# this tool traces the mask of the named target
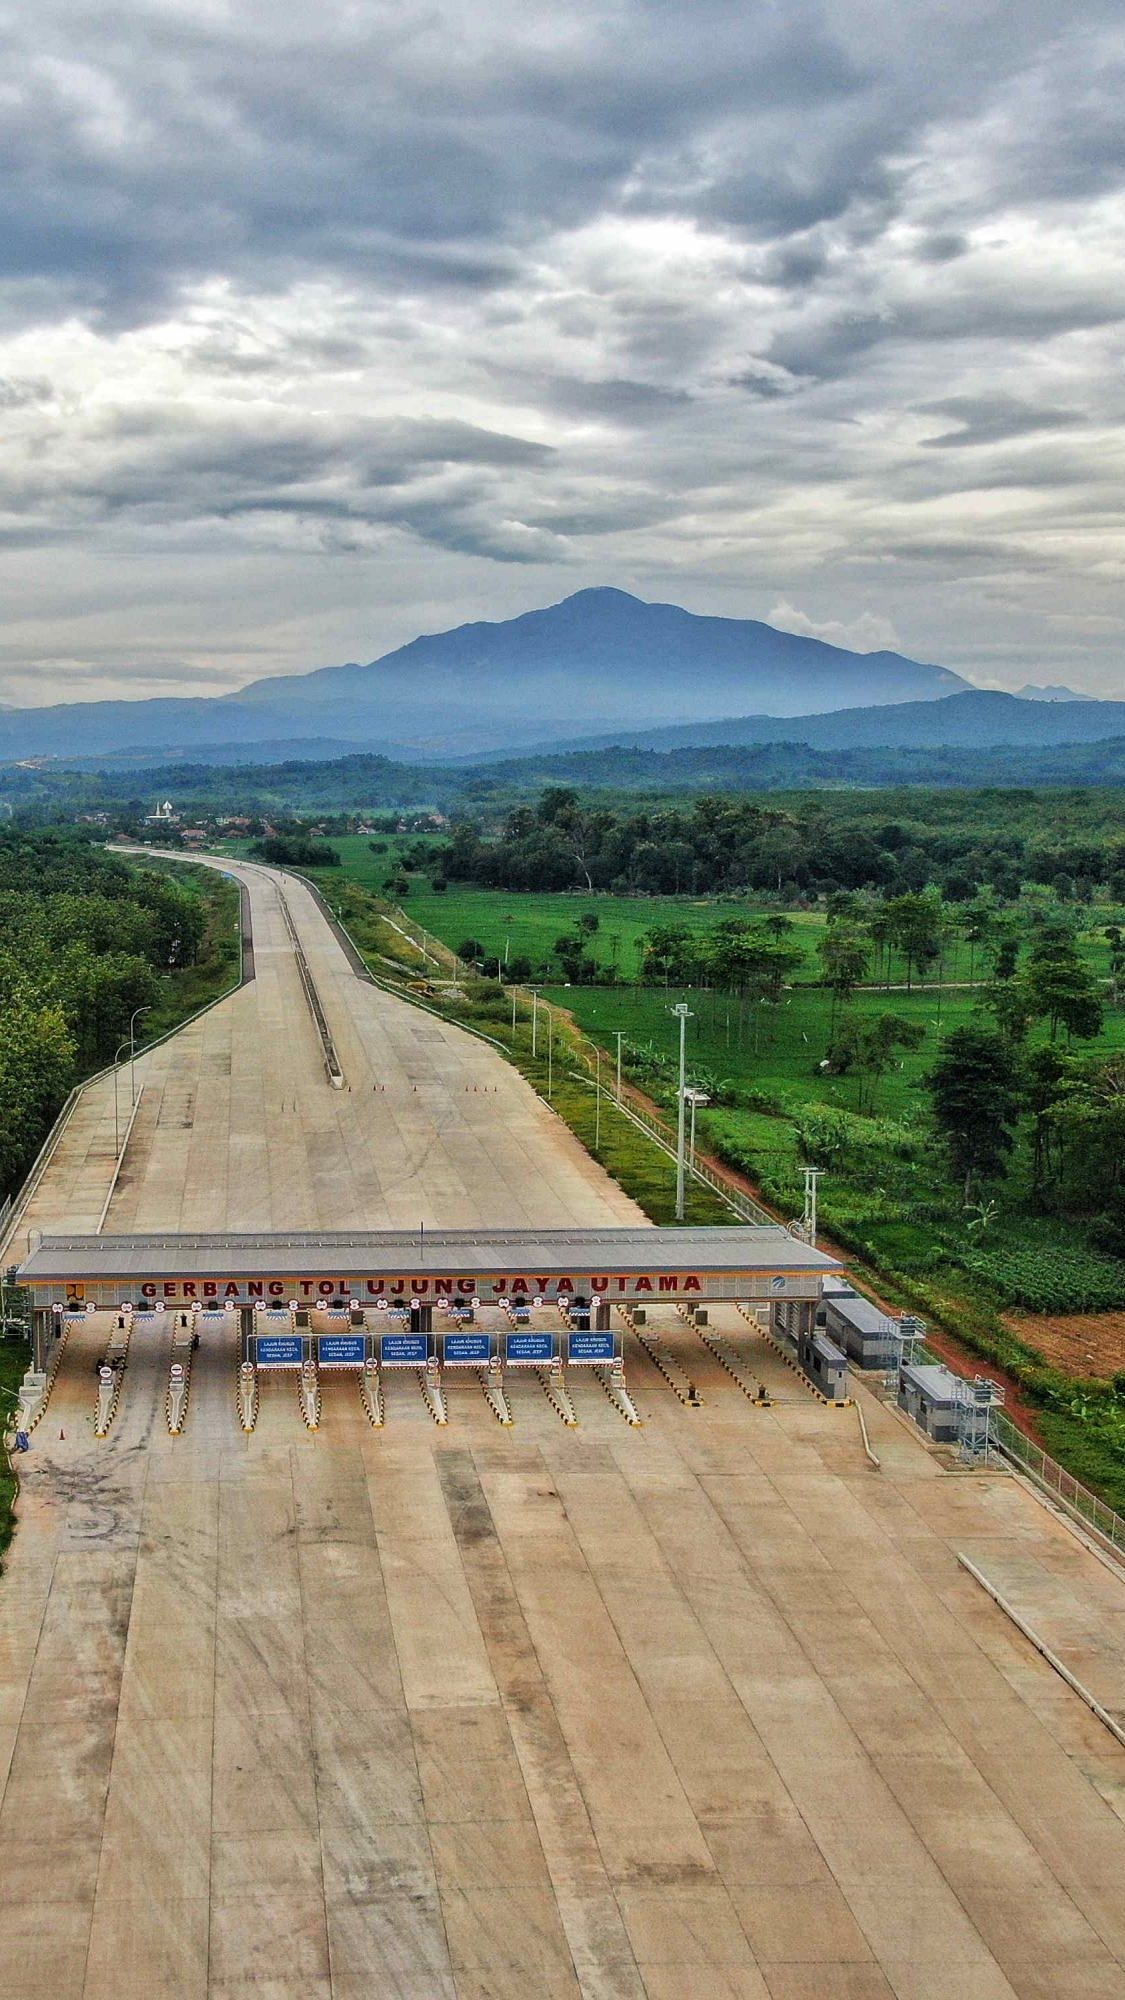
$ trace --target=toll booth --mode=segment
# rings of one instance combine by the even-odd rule
[[[887,1367],[891,1341],[895,1330],[892,1321],[871,1301],[852,1292],[848,1295],[825,1295],[823,1302],[823,1326],[828,1336],[845,1351],[850,1362],[865,1370],[876,1370]]]
[[[833,1348],[807,1344],[824,1281],[841,1276],[836,1260],[775,1224],[663,1228],[647,1225],[597,1228],[351,1230],[239,1232],[29,1234],[28,1255],[14,1273],[33,1313],[36,1373],[50,1390],[49,1352],[60,1353],[65,1299],[113,1312],[122,1296],[144,1301],[150,1320],[195,1309],[210,1334],[218,1319],[239,1351],[239,1381],[263,1368],[314,1371],[319,1366],[416,1369],[429,1382],[459,1351],[444,1335],[479,1327],[505,1297],[512,1310],[487,1359],[549,1375],[556,1390],[558,1372],[586,1363],[623,1412],[622,1357],[612,1335],[612,1308],[627,1309],[633,1327],[643,1325],[647,1308],[662,1303],[705,1314],[711,1304],[733,1302],[797,1363],[798,1344],[821,1393],[839,1394]],[[244,1421],[252,1427],[255,1385],[241,1388]],[[465,1366],[484,1366],[484,1348],[465,1349]],[[436,1389],[428,1399],[436,1421],[443,1422]]]
[[[897,1402],[928,1437],[939,1443],[956,1443],[960,1437],[962,1393],[959,1379],[943,1365],[934,1363],[906,1363],[901,1369]]]
[[[856,1296],[855,1288],[850,1279],[842,1273],[831,1272],[822,1277],[820,1289],[820,1301],[816,1313],[816,1322],[823,1330],[826,1326],[827,1307],[830,1301],[851,1299]]]
[[[824,1332],[811,1324],[802,1328],[798,1336],[797,1347],[798,1362],[812,1384],[831,1403],[843,1403],[848,1400],[847,1357],[843,1350]]]

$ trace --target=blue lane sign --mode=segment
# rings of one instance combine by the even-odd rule
[[[302,1341],[299,1336],[288,1335],[266,1336],[259,1335],[256,1342],[256,1359],[259,1367],[282,1366],[300,1366],[303,1358]]]
[[[443,1361],[446,1366],[464,1365],[487,1366],[491,1352],[491,1337],[487,1332],[479,1331],[468,1332],[459,1331],[445,1333],[443,1344]]]
[[[343,1335],[320,1335],[317,1342],[318,1358],[320,1366],[362,1366],[366,1357],[366,1341],[362,1333]]]
[[[381,1362],[383,1366],[425,1366],[428,1358],[428,1337],[424,1334],[388,1334],[381,1335]]]
[[[611,1364],[615,1357],[614,1334],[610,1331],[571,1331],[568,1337],[567,1358],[569,1364]]]
[[[507,1362],[514,1364],[549,1364],[554,1357],[555,1349],[554,1335],[549,1331],[537,1332],[509,1332],[506,1337],[505,1356]]]

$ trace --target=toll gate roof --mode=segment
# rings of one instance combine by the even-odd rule
[[[765,1271],[818,1277],[841,1269],[838,1261],[775,1225],[722,1228],[622,1228],[550,1230],[406,1230],[248,1234],[161,1233],[117,1235],[44,1234],[19,1268],[19,1281],[32,1285],[77,1279],[92,1283],[169,1277],[298,1276],[315,1267],[375,1275],[407,1270],[438,1275],[531,1270],[543,1275],[606,1270],[621,1273],[691,1269],[708,1276]]]

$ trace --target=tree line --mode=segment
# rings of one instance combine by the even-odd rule
[[[197,962],[207,917],[201,899],[165,877],[130,868],[76,833],[11,826],[0,831],[0,1187],[12,1187],[29,1164],[68,1091],[81,1077],[110,1062],[136,1008],[151,1006],[159,994],[161,975]]]
[[[962,903],[986,892],[1002,902],[1014,901],[1026,883],[1049,889],[1056,900],[1088,902],[1101,890],[1125,902],[1125,827],[1119,810],[1103,813],[1100,825],[1051,838],[1005,807],[1001,794],[963,794],[960,815],[882,815],[851,803],[814,797],[792,803],[713,795],[686,805],[621,810],[585,799],[573,789],[551,785],[535,803],[514,806],[493,834],[476,821],[458,825],[438,861],[442,878],[506,890],[575,891],[675,895],[756,891],[793,904],[850,892],[895,897],[935,889],[944,901]]]

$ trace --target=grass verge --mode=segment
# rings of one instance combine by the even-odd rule
[[[6,1430],[15,1396],[30,1361],[30,1349],[23,1336],[5,1335],[0,1338],[0,1431]],[[6,1453],[0,1450],[0,1558],[7,1548],[13,1531],[17,1482]]]

